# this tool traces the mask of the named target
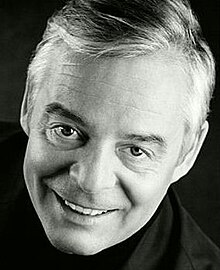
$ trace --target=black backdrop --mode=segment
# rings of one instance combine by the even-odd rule
[[[203,29],[204,34],[214,54],[217,64],[217,78],[215,94],[212,104],[212,112],[209,118],[210,126],[210,130],[200,155],[194,167],[189,174],[176,184],[177,190],[185,206],[207,234],[220,246],[220,147],[219,140],[220,134],[219,107],[220,103],[219,84],[219,29],[220,23],[219,19],[220,15],[219,0],[192,0],[191,3],[198,16]],[[47,18],[56,10],[63,6],[65,0],[13,0],[0,0],[0,121],[6,121],[17,122],[19,118],[19,110],[25,83],[26,71],[30,56],[41,36],[45,27]]]

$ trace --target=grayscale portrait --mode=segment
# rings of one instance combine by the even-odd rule
[[[0,140],[1,157],[0,184],[0,269],[70,269],[139,270],[220,270],[220,228],[219,135],[219,89],[218,72],[219,50],[219,1],[179,0],[79,0],[63,1],[29,0],[23,1],[1,1],[0,7],[2,23],[1,28]]]

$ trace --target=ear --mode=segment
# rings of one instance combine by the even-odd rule
[[[200,130],[195,137],[191,147],[189,150],[177,165],[174,172],[173,176],[172,183],[177,181],[182,177],[188,173],[188,172],[192,167],[199,153],[208,132],[209,126],[209,125],[207,121],[205,121]]]
[[[20,123],[24,131],[27,135],[29,135],[29,131],[28,114],[28,94],[31,90],[31,84],[29,78],[27,78],[26,83],[26,85],[25,90],[21,107],[20,118]]]

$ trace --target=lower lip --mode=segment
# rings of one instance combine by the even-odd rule
[[[107,221],[110,217],[112,218],[117,212],[118,214],[118,210],[109,211],[109,212],[94,216],[81,214],[76,212],[66,205],[65,204],[63,199],[58,195],[54,192],[53,192],[57,201],[61,208],[62,213],[65,219],[66,219],[72,223],[79,225],[93,226],[105,221],[106,220]]]

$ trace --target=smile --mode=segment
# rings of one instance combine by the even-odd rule
[[[85,215],[92,216],[96,216],[104,214],[110,211],[115,211],[113,210],[102,210],[87,208],[85,208],[81,206],[73,204],[66,200],[64,200],[65,205],[66,205],[72,209],[74,211],[80,214]]]
[[[54,193],[57,199],[64,208],[69,209],[69,211],[72,211],[72,213],[78,214],[85,217],[91,217],[91,218],[104,216],[114,212],[116,212],[120,209],[102,209],[83,207],[82,205],[78,205],[72,202],[71,202],[57,194],[55,191]]]

